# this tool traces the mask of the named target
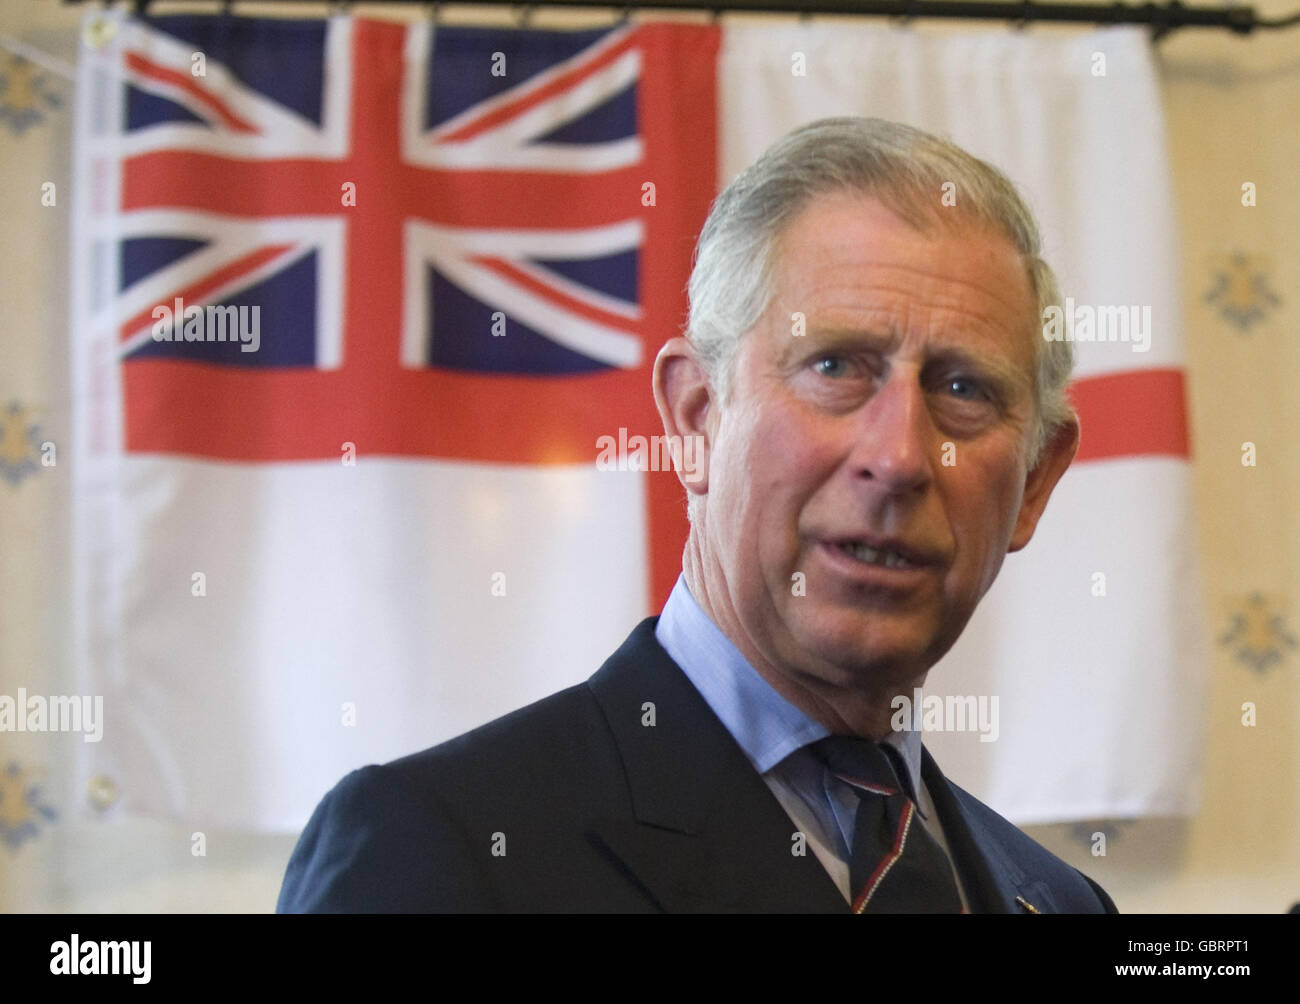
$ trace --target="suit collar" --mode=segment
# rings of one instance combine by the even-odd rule
[[[631,799],[631,818],[599,820],[592,834],[627,868],[665,911],[844,912],[848,906],[810,849],[794,855],[794,825],[744,753],[653,635],[657,617],[642,622],[588,683],[605,716],[621,757]]]
[[[829,735],[828,729],[781,695],[757,671],[695,599],[681,573],[653,630],[657,641],[692,684],[745,753],[749,761],[760,774],[766,773],[798,750]],[[892,734],[885,739],[899,753],[906,767],[911,793],[920,787],[921,732],[905,731]]]

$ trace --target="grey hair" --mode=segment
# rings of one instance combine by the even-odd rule
[[[927,232],[929,222],[945,220],[939,197],[945,183],[956,184],[958,213],[1005,234],[1025,262],[1041,325],[1044,309],[1061,301],[1055,273],[1041,256],[1041,239],[1033,215],[1005,174],[946,140],[905,125],[879,119],[843,117],[818,120],[787,134],[729,184],[715,200],[699,239],[689,285],[690,310],[686,333],[724,407],[728,399],[733,359],[741,335],[756,325],[769,305],[778,240],[788,224],[816,196],[847,190],[875,197],[919,231]],[[1065,392],[1074,361],[1069,340],[1045,341],[1037,350],[1034,389],[1037,416],[1030,456],[1036,464],[1051,436],[1076,416]]]

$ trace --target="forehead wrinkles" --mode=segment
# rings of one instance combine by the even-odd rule
[[[938,282],[960,284],[997,300],[1009,315],[1036,314],[1037,306],[1028,264],[1012,238],[995,226],[960,211],[932,213],[923,232],[870,193],[845,191],[826,193],[810,201],[777,232],[771,250],[769,282],[774,290],[784,288],[793,275],[818,277],[830,269],[843,268],[854,271],[894,269],[914,273],[901,281],[915,281],[917,275]],[[1004,280],[1008,269],[1018,278],[1012,285]],[[989,284],[991,273],[997,273],[997,281]]]
[[[926,332],[937,335],[950,328],[956,329],[944,344],[973,346],[980,345],[1032,366],[1034,357],[1033,334],[1037,328],[1027,276],[1018,294],[993,281],[997,275],[954,275],[942,265],[923,262],[875,262],[861,255],[847,261],[831,255],[813,254],[778,273],[778,297],[773,297],[778,331],[795,310],[804,313],[809,328],[847,330],[866,324],[896,339],[915,334],[914,325],[922,322]],[[1014,335],[1007,345],[1006,332]]]
[[[878,340],[887,340],[892,349],[921,335],[931,354],[949,349],[996,356],[1027,367],[1033,364],[1033,349],[1023,322],[1010,326],[1001,318],[969,305],[959,296],[943,296],[932,299],[914,297],[912,289],[899,286],[874,287],[870,299],[864,300],[860,285],[800,298],[778,308],[772,327],[777,332],[789,329],[788,319],[794,309],[805,314],[807,335],[813,340],[869,334]],[[799,350],[802,339],[784,339],[782,356]]]
[[[785,268],[778,273],[778,288],[787,300],[801,299],[839,308],[877,306],[873,299],[863,304],[863,296],[896,297],[984,319],[986,315],[978,311],[979,306],[995,304],[1007,321],[1027,318],[1034,312],[1027,276],[1023,287],[1012,293],[1005,285],[991,282],[992,276],[965,276],[922,262],[879,262],[865,258],[847,261],[816,255],[807,268]],[[971,308],[973,294],[975,310]]]
[[[852,340],[855,335],[864,336],[892,351],[913,345],[920,339],[928,355],[937,355],[949,350],[1002,362],[1009,368],[1028,370],[1033,364],[1033,347],[1023,325],[1011,327],[979,310],[967,308],[958,303],[926,303],[900,297],[892,301],[867,304],[810,303],[806,318],[806,333],[814,340]]]

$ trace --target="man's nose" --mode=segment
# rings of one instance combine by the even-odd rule
[[[928,484],[932,475],[933,451],[938,447],[924,389],[915,370],[893,369],[862,408],[850,460],[856,473],[893,494],[905,494],[919,490]]]

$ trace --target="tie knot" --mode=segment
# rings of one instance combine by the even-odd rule
[[[891,760],[882,745],[865,739],[847,736],[830,736],[815,743],[810,747],[814,754],[841,780],[857,788],[886,795],[894,795],[903,790]]]

